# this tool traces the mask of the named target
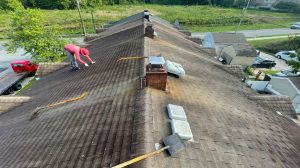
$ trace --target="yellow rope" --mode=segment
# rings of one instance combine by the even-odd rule
[[[45,108],[47,108],[63,104],[70,102],[79,100],[85,98],[87,96],[87,92],[85,92],[82,94],[78,97],[77,97],[70,99],[65,100],[55,103],[45,106]]]
[[[127,60],[138,59],[148,58],[149,57],[141,56],[137,56],[135,57],[126,57],[120,58],[116,61],[118,62],[123,60]]]
[[[130,160],[123,163],[115,166],[111,168],[123,168],[132,164],[140,161],[155,155],[160,153],[169,148],[169,146],[167,146],[165,147],[153,152],[145,154]]]
[[[33,118],[37,116],[39,113],[39,111],[43,109],[52,107],[64,104],[66,103],[75,101],[85,98],[88,94],[89,93],[85,92],[84,93],[77,97],[65,100],[51,104],[50,104],[46,106],[41,107],[37,107],[32,114],[32,116]]]

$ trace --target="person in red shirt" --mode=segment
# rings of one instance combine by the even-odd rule
[[[71,68],[75,70],[79,69],[79,67],[76,60],[83,64],[87,67],[90,66],[87,63],[82,60],[81,61],[80,55],[84,56],[91,64],[92,64],[96,63],[89,57],[89,51],[85,48],[80,48],[80,47],[73,44],[68,44],[64,46],[65,51],[70,61]]]

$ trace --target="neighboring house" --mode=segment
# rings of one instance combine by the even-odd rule
[[[218,58],[222,58],[222,60],[226,60],[222,63],[226,64],[237,65],[244,65],[248,66],[252,64],[253,59],[257,56],[257,53],[255,49],[248,44],[244,35],[245,34],[239,33],[207,33],[204,38],[203,43],[203,47],[206,48],[214,48]]]
[[[269,92],[276,95],[284,95],[288,96],[291,100],[295,110],[297,114],[300,114],[300,78],[296,77],[284,78],[286,77],[272,77],[269,83],[265,89]]]
[[[300,78],[298,77],[279,77],[271,76],[271,79],[266,81],[260,80],[256,81],[250,80],[246,80],[246,84],[250,87],[258,92],[266,92],[279,96],[288,96],[291,101],[295,111],[299,116],[300,112]]]
[[[255,0],[251,3],[255,6],[266,7],[272,7],[272,5],[276,3],[278,0]]]

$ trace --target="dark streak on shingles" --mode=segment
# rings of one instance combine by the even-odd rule
[[[119,163],[121,158],[123,161],[129,159],[131,155],[131,136],[133,128],[133,115],[136,102],[134,101],[139,93],[136,89],[143,65],[143,61],[139,60],[135,60],[123,62],[116,62],[117,58],[132,56],[143,55],[143,30],[144,28],[143,19],[128,22],[120,26],[118,32],[92,42],[92,46],[89,47],[92,57],[97,63],[87,68],[83,68],[79,71],[73,72],[66,68],[43,78],[29,90],[23,94],[33,97],[33,101],[16,108],[0,116],[0,167],[109,167],[110,165]],[[84,100],[68,104],[61,107],[47,109],[37,118],[31,121],[29,120],[31,112],[34,108],[77,96],[84,92],[89,92],[88,97]],[[116,25],[113,30],[118,29]]]

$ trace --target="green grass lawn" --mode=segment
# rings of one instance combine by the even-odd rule
[[[300,42],[299,44],[300,38],[298,37],[294,37],[290,36],[292,37],[281,38],[277,38],[258,40],[252,40],[248,41],[249,44],[255,48],[266,53],[270,54],[274,54],[280,51],[283,51],[296,50],[300,48]]]
[[[173,6],[151,5],[115,5],[113,6],[103,6],[93,9],[95,19],[96,27],[100,27],[106,23],[119,20],[135,13],[143,11],[143,9],[148,9],[155,15],[157,15],[173,23],[177,19],[182,26],[191,31],[195,32],[218,31],[231,31],[236,29],[236,26],[239,21],[239,17],[242,9],[225,8],[206,6]],[[241,30],[252,29],[278,28],[289,27],[291,23],[298,21],[300,14],[284,13],[259,10],[248,10],[246,15],[242,23]],[[61,34],[77,34],[82,33],[79,20],[78,13],[76,10],[41,10],[44,14],[44,19],[45,25],[49,25],[56,24],[62,27]],[[10,17],[10,12],[0,11],[0,38],[4,38],[9,29]],[[83,19],[88,33],[94,33],[90,10],[88,9],[83,9]]]
[[[274,38],[276,39],[272,39],[256,40],[252,40],[247,42],[252,46],[256,48],[258,48],[265,45],[275,41],[286,41],[289,39],[287,38]]]
[[[267,70],[262,70],[265,74],[272,75],[274,75],[280,71],[276,70],[269,69]]]

